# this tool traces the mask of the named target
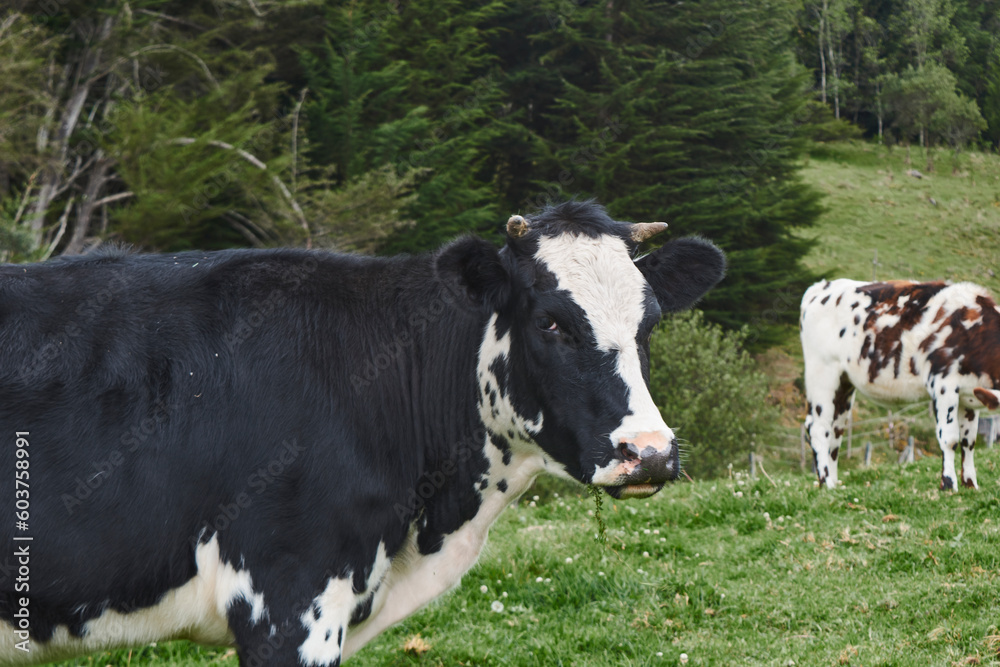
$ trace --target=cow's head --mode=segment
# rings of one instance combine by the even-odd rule
[[[694,238],[673,241],[637,260],[633,260],[643,240],[667,227],[662,223],[635,225],[612,220],[600,206],[589,202],[571,202],[548,208],[532,218],[512,217],[508,224],[506,245],[498,250],[483,240],[465,239],[445,249],[438,266],[457,275],[471,297],[491,312],[479,355],[478,375],[482,417],[493,438],[513,446],[540,447],[549,469],[604,488],[614,497],[646,497],[679,475],[678,447],[672,431],[664,422],[648,391],[649,338],[662,313],[687,309],[722,278],[725,266],[724,254],[709,242]]]

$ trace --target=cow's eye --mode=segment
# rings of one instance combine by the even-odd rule
[[[542,316],[536,319],[536,326],[542,330],[553,333],[561,333],[558,325],[552,317],[548,316]]]

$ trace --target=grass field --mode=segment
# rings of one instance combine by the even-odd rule
[[[385,634],[349,662],[353,665],[681,665],[685,653],[688,665],[882,665],[907,666],[1000,664],[1000,602],[996,596],[1000,565],[1000,448],[979,453],[981,491],[937,492],[937,461],[923,460],[906,467],[887,465],[847,473],[844,486],[833,492],[817,489],[806,475],[777,474],[752,482],[745,478],[676,483],[648,501],[605,503],[608,547],[596,543],[592,499],[574,494],[545,493],[536,503],[529,496],[503,514],[480,561],[456,591]],[[133,652],[131,664],[182,665],[236,665],[233,653],[172,643]],[[127,665],[128,653],[121,652],[66,664]],[[406,642],[418,634],[430,649],[420,656],[403,650]],[[503,603],[503,611],[492,611],[493,602]]]
[[[804,235],[818,240],[804,263],[815,272],[832,278],[873,279],[873,269],[878,280],[897,279],[971,281],[984,285],[1000,298],[1000,155],[983,153],[961,153],[956,173],[950,151],[936,150],[934,156],[937,171],[926,173],[923,150],[911,148],[911,164],[906,164],[906,151],[902,147],[891,150],[867,142],[814,144],[802,172],[804,179],[825,194],[826,213]],[[804,418],[805,400],[793,383],[802,376],[801,350],[796,329],[790,332],[785,344],[764,354],[761,361],[784,408],[784,439],[762,448],[775,465],[787,468],[797,467],[798,428]],[[929,454],[939,454],[932,421],[926,410],[910,411],[913,421],[902,435],[914,434],[917,446]],[[886,446],[885,435],[869,433],[878,427],[869,425],[858,430],[857,446],[871,438],[881,460],[893,458]],[[856,419],[863,420],[886,415],[886,410],[859,398],[856,404]],[[910,176],[910,169],[920,169],[923,178]],[[878,266],[872,266],[877,252]]]
[[[824,193],[827,211],[807,234],[820,240],[805,261],[808,267],[831,276],[871,281],[875,250],[878,254],[877,279],[899,279],[971,281],[985,285],[996,294],[1000,291],[1000,155],[963,152],[958,173],[952,173],[950,152],[940,151],[935,160],[938,170],[919,179],[906,174],[911,168],[924,169],[921,149],[912,149],[913,165],[905,165],[905,151],[856,142],[815,145],[803,171],[804,178]]]

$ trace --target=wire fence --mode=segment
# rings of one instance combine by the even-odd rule
[[[852,458],[863,455],[863,466],[871,466],[873,455],[884,451],[889,462],[895,454],[897,464],[912,462],[927,454],[916,446],[910,432],[915,424],[921,421],[933,424],[934,420],[927,401],[908,405],[896,410],[887,411],[887,415],[854,421],[854,410],[849,414],[847,431],[841,444],[841,457]],[[750,475],[755,476],[760,461],[783,462],[793,468],[797,462],[799,470],[813,472],[813,459],[803,423],[796,429],[788,429],[778,433],[779,442],[758,445],[749,455]],[[1000,435],[1000,416],[981,416],[978,423],[978,432],[987,448],[992,448]],[[922,415],[920,410],[926,410],[929,415]]]

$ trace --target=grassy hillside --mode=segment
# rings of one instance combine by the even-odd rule
[[[878,251],[877,279],[943,279],[977,282],[1000,294],[1000,215],[1000,155],[978,153],[960,155],[960,169],[953,174],[951,152],[938,151],[935,159],[937,170],[918,179],[906,173],[911,169],[925,169],[921,149],[912,149],[913,165],[905,165],[905,148],[888,149],[858,142],[816,145],[803,171],[804,178],[825,193],[827,211],[809,234],[819,240],[806,262],[807,266],[828,276],[871,280],[873,254]]]
[[[938,150],[933,153],[937,171],[926,173],[923,150],[911,148],[912,165],[906,164],[906,151],[857,142],[814,145],[802,171],[804,179],[824,193],[826,212],[806,235],[818,241],[804,264],[829,278],[873,279],[873,267],[878,280],[897,279],[971,281],[984,285],[1000,298],[1000,155],[962,152],[955,171],[951,151]],[[804,399],[796,384],[803,372],[797,331],[791,331],[786,344],[762,356],[763,367],[773,380],[773,395],[783,404],[784,439],[764,447],[765,454],[777,465],[797,467],[798,428],[804,417]],[[914,409],[909,414],[914,420],[900,435],[915,435],[917,445],[927,454],[939,454],[932,421],[926,410]],[[893,459],[878,425],[867,424],[856,430],[858,451],[866,438],[878,447],[877,459]],[[886,410],[859,398],[856,404],[858,421],[886,415]],[[908,174],[912,168],[921,171],[921,179]],[[872,265],[877,250],[878,266]]]
[[[605,499],[608,546],[597,544],[590,497],[546,495],[534,502],[529,496],[504,514],[493,531],[485,554],[456,591],[382,636],[348,663],[354,665],[681,665],[724,665],[885,665],[904,666],[998,664],[1000,605],[996,593],[1000,568],[1000,448],[980,455],[981,492],[938,493],[936,461],[925,460],[904,468],[890,465],[847,473],[844,486],[833,492],[818,490],[805,475],[776,474],[753,482],[743,478],[675,484],[648,501],[616,502]],[[131,656],[131,664],[186,665],[237,665],[231,651],[203,651],[182,642],[143,649]],[[127,652],[66,664],[127,665]],[[429,649],[419,656],[402,648],[417,634]]]

